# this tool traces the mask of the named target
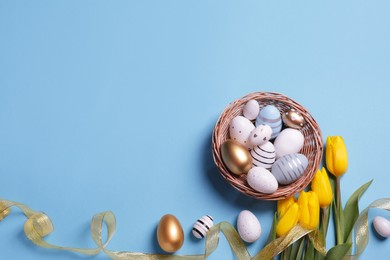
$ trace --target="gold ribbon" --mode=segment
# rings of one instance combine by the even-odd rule
[[[45,241],[44,237],[53,232],[53,226],[51,220],[45,213],[35,211],[23,204],[15,202],[0,199],[0,221],[8,215],[11,207],[17,207],[24,213],[27,218],[24,227],[25,235],[35,244],[41,247],[75,252],[88,255],[94,255],[99,254],[102,250],[110,259],[127,260],[144,260],[165,259],[170,260],[193,259],[204,259],[211,255],[218,246],[221,231],[226,238],[232,250],[238,259],[243,260],[248,260],[271,259],[277,255],[300,238],[308,234],[316,249],[320,252],[325,253],[323,238],[318,233],[313,230],[306,229],[299,225],[295,226],[292,230],[283,236],[278,238],[270,243],[260,251],[252,258],[245,245],[232,225],[227,222],[221,222],[211,228],[206,236],[205,245],[205,253],[197,255],[174,255],[150,254],[134,252],[118,251],[114,251],[106,249],[115,232],[116,228],[116,222],[114,214],[110,211],[100,213],[93,216],[91,223],[91,235],[98,248],[78,248],[53,245]],[[102,232],[104,223],[107,228],[107,240],[102,242]]]
[[[344,259],[353,260],[357,259],[362,254],[365,249],[367,245],[369,240],[368,219],[368,213],[370,208],[376,208],[385,210],[390,211],[390,198],[383,198],[374,201],[366,208],[362,212],[359,216],[355,224],[355,233],[354,237],[355,247],[355,254],[351,255],[347,255]]]
[[[326,251],[324,245],[324,240],[320,233],[316,230],[307,229],[298,224],[291,229],[287,234],[278,238],[271,242],[267,245],[256,255],[252,258],[253,260],[268,259],[272,259],[283,251],[289,246],[304,236],[308,234],[310,239],[313,243],[314,246],[321,254],[326,255]]]

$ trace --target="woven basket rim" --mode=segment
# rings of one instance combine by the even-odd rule
[[[236,189],[242,193],[251,197],[262,200],[280,200],[294,195],[307,187],[313,178],[322,160],[323,148],[323,143],[321,130],[318,124],[309,111],[296,101],[282,94],[274,92],[253,92],[231,102],[223,111],[220,115],[213,129],[212,142],[212,149],[214,162],[217,166],[219,171],[226,181]],[[309,164],[304,173],[299,179],[289,185],[279,186],[278,190],[272,194],[265,194],[256,191],[247,184],[245,176],[237,176],[231,173],[225,166],[221,157],[221,144],[228,139],[228,127],[232,119],[238,115],[242,115],[242,107],[251,99],[257,100],[261,106],[269,104],[273,104],[283,111],[287,108],[293,108],[300,112],[306,120],[306,124],[302,131],[305,137],[305,142],[301,153],[308,156]]]

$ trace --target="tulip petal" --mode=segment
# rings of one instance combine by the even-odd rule
[[[331,186],[330,184],[328,175],[324,167],[323,166],[322,170],[318,170],[314,177],[312,181],[311,187],[312,189],[316,194],[318,198],[321,207],[323,208],[327,207],[331,204],[333,197]]]
[[[310,196],[308,208],[309,208],[310,216],[309,228],[317,228],[319,224],[319,220],[320,210],[318,198],[315,192],[312,192]]]
[[[287,211],[291,205],[295,202],[295,198],[293,196],[282,200],[280,200],[278,201],[277,208],[279,218],[281,218]]]
[[[305,227],[309,226],[310,218],[310,214],[309,210],[308,205],[309,200],[308,195],[305,191],[301,191],[301,192],[298,198],[298,202],[300,214],[299,221],[300,224]]]
[[[326,147],[326,165],[328,169],[332,174],[334,173],[333,166],[333,149],[332,138],[330,137],[327,138]]]
[[[347,170],[348,166],[348,156],[346,147],[343,138],[339,136],[336,136],[334,143],[334,147],[337,149],[333,152],[334,157],[333,158],[333,165],[334,173],[336,176],[340,176],[344,174]]]
[[[287,233],[293,227],[297,224],[299,217],[299,207],[297,203],[292,204],[290,207],[284,215],[279,221],[276,227],[276,233],[278,237],[279,237]]]

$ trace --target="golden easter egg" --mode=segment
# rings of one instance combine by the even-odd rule
[[[236,175],[246,174],[252,167],[252,158],[248,150],[245,146],[238,142],[233,140],[228,140],[223,143],[221,147],[221,151],[222,159],[225,165],[229,170],[231,172]]]
[[[293,128],[298,129],[302,128],[306,123],[306,122],[302,114],[294,109],[290,109],[282,113],[282,119],[285,124],[289,127]]]
[[[160,220],[157,230],[157,238],[159,246],[166,252],[172,253],[180,249],[183,244],[184,240],[184,233],[182,227],[180,223],[176,217],[170,214],[165,214]]]

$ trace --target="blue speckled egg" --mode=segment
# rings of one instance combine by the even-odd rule
[[[280,112],[275,106],[271,105],[267,105],[261,109],[257,118],[256,119],[256,126],[258,126],[262,124],[268,125],[272,128],[272,132],[271,139],[275,138],[280,132],[282,127],[282,121]]]

